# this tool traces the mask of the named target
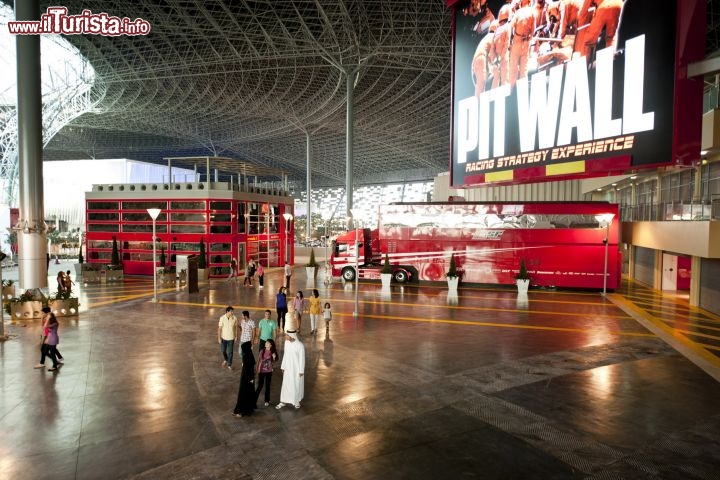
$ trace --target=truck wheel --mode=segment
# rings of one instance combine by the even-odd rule
[[[342,271],[342,278],[346,281],[354,281],[355,279],[355,272],[354,268],[350,267],[345,267]]]
[[[394,280],[398,283],[404,283],[408,281],[408,275],[406,271],[402,270],[396,270],[393,274],[393,276]]]

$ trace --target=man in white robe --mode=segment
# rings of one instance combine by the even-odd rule
[[[303,343],[299,340],[295,331],[288,331],[286,334],[286,340],[284,346],[284,354],[281,366],[283,373],[283,378],[280,396],[280,402],[276,408],[280,409],[287,404],[293,405],[296,409],[300,409],[300,402],[304,396],[304,379],[305,357],[305,351]]]

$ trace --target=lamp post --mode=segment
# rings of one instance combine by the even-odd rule
[[[353,228],[355,229],[355,297],[353,317],[359,317],[358,299],[359,293],[359,256],[360,252],[359,248],[359,231],[357,223],[355,219],[360,214],[359,210],[355,209],[351,209],[352,221]]]
[[[604,264],[603,283],[603,287],[602,296],[606,296],[607,288],[608,262],[609,238],[609,229],[613,219],[615,215],[612,213],[608,213],[604,214],[599,214],[594,217],[598,222],[600,228],[605,228],[605,237],[603,241],[605,247],[604,252]]]
[[[326,271],[329,264],[328,251],[328,229],[329,221],[325,221],[324,230],[325,230],[324,241],[325,255],[324,255],[326,266]]]
[[[156,257],[156,220],[160,213],[162,209],[154,208],[150,208],[146,210],[151,217],[152,221],[152,235],[153,257],[153,267],[152,265],[153,273],[153,302],[157,302],[157,280]]]
[[[293,219],[293,215],[289,213],[284,213],[283,216],[286,222],[285,235],[285,244],[286,242],[285,249],[285,262],[289,264],[289,224],[292,219]]]

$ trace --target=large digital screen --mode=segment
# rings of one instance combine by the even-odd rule
[[[453,67],[451,185],[457,187],[491,183],[520,183],[625,173],[663,165],[690,165],[699,159],[702,105],[702,79],[687,79],[687,63],[701,60],[704,54],[705,0],[512,0],[473,0],[467,2],[452,0],[447,3],[453,10]]]

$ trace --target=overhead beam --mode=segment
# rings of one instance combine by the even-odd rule
[[[701,61],[688,64],[688,77],[692,78],[699,77],[704,77],[720,73],[720,56],[715,56],[717,57],[708,58]]]

